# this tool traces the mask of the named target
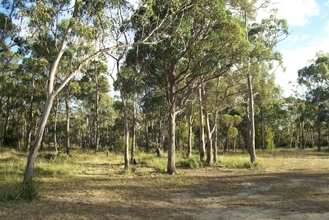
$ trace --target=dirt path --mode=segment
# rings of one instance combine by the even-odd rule
[[[181,170],[181,174],[174,176],[160,174],[111,176],[106,170],[102,173],[84,175],[62,179],[43,179],[44,183],[40,191],[40,198],[32,203],[21,203],[8,206],[0,205],[0,219],[116,219],[193,219],[197,220],[228,219],[308,219],[312,220],[319,219],[329,219],[329,160],[326,156],[315,161],[311,160],[292,162],[269,169],[263,168],[244,170],[233,170],[214,168],[191,170]]]

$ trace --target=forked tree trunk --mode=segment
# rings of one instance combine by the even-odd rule
[[[205,118],[207,139],[207,145],[206,150],[207,154],[206,165],[211,166],[213,163],[213,152],[212,137],[212,133],[210,129],[210,126],[209,113],[206,112]]]
[[[214,117],[215,128],[213,132],[214,132],[212,136],[213,136],[213,150],[214,148],[213,155],[213,162],[216,163],[218,162],[217,158],[218,146],[218,134],[217,130],[218,122],[217,117],[218,113],[216,110]]]

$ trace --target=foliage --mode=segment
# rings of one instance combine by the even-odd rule
[[[227,157],[224,156],[219,158],[217,166],[222,166],[231,169],[243,169],[256,167],[259,164],[257,163],[251,163],[251,161],[250,160],[246,158],[243,158]]]
[[[183,158],[179,160],[178,161],[178,165],[183,168],[198,168],[203,167],[203,163],[201,162],[199,158],[194,156],[195,157],[189,158]]]

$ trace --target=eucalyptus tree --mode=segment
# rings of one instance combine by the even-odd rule
[[[84,75],[82,79],[81,78],[83,91],[81,90],[81,94],[88,103],[92,110],[92,117],[90,118],[92,123],[91,130],[92,135],[91,139],[96,152],[98,152],[100,135],[99,128],[100,125],[99,120],[99,103],[101,98],[101,94],[109,92],[109,85],[108,80],[106,76],[108,68],[104,60],[95,60],[90,62],[82,71]]]
[[[26,86],[26,90],[24,96],[26,108],[26,114],[25,118],[26,122],[25,143],[25,149],[27,152],[30,148],[31,143],[31,139],[34,134],[35,126],[39,116],[39,110],[43,107],[44,103],[43,101],[46,97],[42,91],[47,80],[45,73],[44,75],[45,66],[44,66],[46,62],[45,57],[38,56],[37,52],[31,49],[30,53],[33,54],[33,57],[25,57],[19,67],[18,72],[23,75],[22,81],[22,85]]]
[[[329,85],[329,54],[323,53],[319,53],[315,55],[317,58],[308,66],[304,67],[298,71],[298,83],[305,86],[307,90],[306,93],[306,100],[311,103],[314,107],[314,111],[316,116],[317,138],[317,146],[319,152],[322,144],[321,141],[321,132],[322,124],[326,121],[325,119],[328,114],[328,105],[329,95],[328,91]]]
[[[26,43],[26,39],[24,38],[22,33],[23,31],[23,27],[22,23],[24,18],[16,19],[19,17],[20,9],[24,8],[24,4],[23,1],[10,1],[1,1],[0,5],[2,9],[0,13],[0,54],[4,52],[13,51],[13,49],[20,53],[24,50],[24,47]]]
[[[205,84],[203,94],[202,102],[203,107],[203,111],[205,115],[205,119],[207,142],[207,146],[214,148],[212,150],[208,148],[207,155],[207,164],[211,164],[213,162],[217,162],[217,156],[218,134],[221,126],[219,118],[221,117],[220,115],[225,113],[230,112],[231,109],[235,109],[237,105],[238,92],[239,86],[239,80],[241,73],[236,70],[232,70],[223,77],[217,78],[210,81]]]
[[[210,80],[226,74],[234,64],[240,62],[247,47],[239,21],[231,17],[230,13],[226,10],[224,1],[196,1],[195,5],[181,14],[172,27],[166,29],[164,33],[158,36],[161,40],[161,44],[154,46],[145,46],[137,48],[140,54],[140,62],[144,64],[142,68],[151,82],[165,93],[169,107],[168,134],[168,158],[167,173],[172,174],[176,173],[175,158],[175,140],[176,116],[184,107],[189,98],[201,85]]]
[[[163,157],[163,151],[166,150],[164,144],[167,134],[167,127],[166,123],[168,119],[168,113],[169,107],[164,92],[158,88],[153,87],[146,80],[144,89],[143,96],[140,101],[141,109],[141,113],[143,116],[144,120],[143,120],[145,128],[145,141],[144,143],[146,147],[146,151],[149,152],[151,147],[155,148],[159,157]]]
[[[133,14],[133,11],[127,10],[127,1],[103,1],[93,0],[83,1],[79,0],[71,1],[56,1],[48,0],[46,1],[20,1],[26,7],[21,9],[20,18],[27,17],[28,27],[26,34],[34,44],[43,43],[43,39],[51,39],[49,47],[42,48],[44,52],[52,54],[52,58],[48,63],[46,73],[48,77],[47,89],[46,90],[47,97],[41,118],[39,122],[33,147],[31,149],[28,159],[23,183],[29,182],[32,178],[34,169],[35,161],[42,139],[43,134],[50,111],[54,100],[56,96],[77,73],[88,63],[104,53],[113,51],[117,49],[150,42],[155,43],[150,38],[169,16],[163,16],[161,22],[158,23],[148,35],[146,35],[137,42],[133,43],[113,44],[116,39],[120,39],[122,35],[117,35],[116,29],[120,29],[122,33],[127,31],[127,25],[132,18],[137,19],[142,19],[154,12],[149,6],[147,1],[140,1],[147,12],[145,16],[141,16],[137,14]],[[70,72],[66,75],[66,78],[57,85],[56,79],[58,74],[58,67],[62,61],[63,54],[73,43],[79,46],[73,52]],[[181,7],[177,7],[176,11],[185,10]],[[111,15],[119,15],[119,17],[114,17]],[[119,11],[123,13],[113,13]]]
[[[25,39],[21,35],[21,27],[18,22],[14,22],[15,18],[18,14],[18,10],[20,5],[20,1],[15,2],[9,1],[2,1],[0,4],[1,9],[0,16],[0,85],[0,114],[4,116],[4,121],[0,120],[0,124],[2,128],[1,137],[1,142],[4,141],[3,139],[6,134],[8,135],[9,122],[8,118],[12,110],[12,116],[17,109],[9,109],[19,103],[15,103],[24,97],[21,96],[15,97],[15,92],[19,92],[23,87],[17,83],[22,80],[22,76],[19,76],[20,79],[16,79],[15,73],[18,68],[18,63],[22,58],[24,53]],[[10,130],[17,130],[19,129],[13,128]],[[22,119],[20,117],[16,119]]]
[[[256,23],[250,25],[250,21],[254,21],[257,14],[257,10],[267,8],[271,2],[270,0],[264,0],[260,1],[254,0],[250,1],[246,0],[231,0],[227,3],[237,17],[240,17],[244,24],[245,28],[246,38],[252,45],[252,49],[248,56],[248,60],[241,69],[246,75],[248,87],[248,92],[246,96],[246,116],[248,129],[247,136],[247,148],[249,152],[251,162],[256,162],[255,141],[254,97],[253,84],[253,71],[258,71],[257,68],[261,63],[267,63],[270,67],[274,61],[281,62],[280,53],[273,51],[277,43],[285,39],[288,34],[288,27],[285,19],[278,19],[275,15],[277,10],[272,10],[272,13],[268,19],[263,19],[260,24]]]

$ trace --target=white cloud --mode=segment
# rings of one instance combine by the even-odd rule
[[[313,0],[277,0],[275,4],[273,6],[274,8],[278,8],[279,10],[278,14],[279,14],[281,18],[287,19],[289,25],[296,26],[303,26],[308,23],[308,20],[310,17],[319,15],[320,8],[318,4]]]

